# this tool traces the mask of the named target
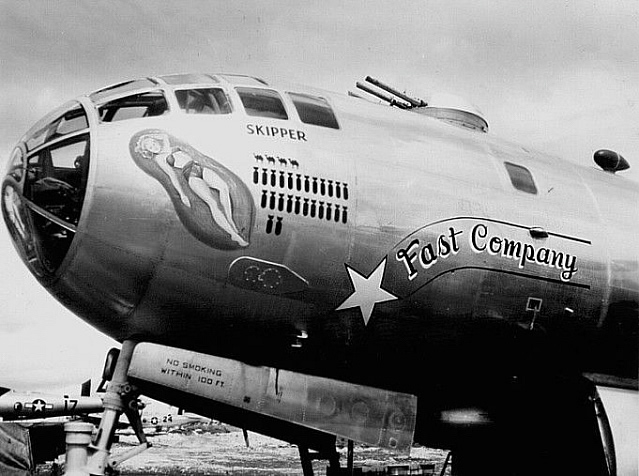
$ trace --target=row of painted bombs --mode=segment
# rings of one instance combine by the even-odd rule
[[[331,220],[338,222],[346,223],[348,219],[348,207],[343,205],[327,203],[313,199],[306,198],[263,190],[261,197],[261,207],[299,215],[322,219]]]
[[[348,184],[337,181],[289,172],[272,170],[262,168],[260,173],[259,167],[254,167],[253,178],[254,185],[260,183],[265,186],[269,185],[275,187],[285,188],[302,192],[317,194],[324,196],[333,197],[340,199],[348,200],[349,196]]]

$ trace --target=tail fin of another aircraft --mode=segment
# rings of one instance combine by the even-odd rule
[[[91,379],[88,380],[82,383],[81,388],[81,396],[87,396],[85,397],[91,396]]]

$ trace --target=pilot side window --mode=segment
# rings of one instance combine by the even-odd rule
[[[335,129],[339,129],[339,125],[331,107],[324,98],[304,94],[294,93],[288,93],[295,107],[302,122],[308,124],[326,127]]]
[[[537,189],[533,177],[529,170],[522,166],[507,162],[503,162],[509,175],[512,185],[517,189],[524,192],[532,194],[537,194]]]
[[[229,114],[232,112],[230,103],[224,91],[219,88],[197,88],[199,89],[176,90],[175,93],[181,109],[188,114]]]
[[[168,104],[161,90],[133,95],[107,102],[98,108],[100,119],[103,122],[110,122],[147,117],[159,116],[168,112]]]
[[[289,119],[281,99],[278,93],[272,90],[265,89],[238,87],[236,90],[245,108],[247,115],[279,119]]]

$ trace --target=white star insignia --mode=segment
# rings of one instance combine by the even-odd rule
[[[337,311],[355,307],[359,307],[366,325],[371,317],[375,304],[398,299],[398,297],[388,292],[381,288],[381,283],[384,275],[386,263],[386,258],[366,277],[347,265],[346,266],[354,291],[336,310]]]
[[[33,407],[32,407],[34,412],[41,412],[45,410],[46,405],[44,401],[38,399],[33,402]]]

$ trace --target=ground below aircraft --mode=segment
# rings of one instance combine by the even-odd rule
[[[471,474],[481,458],[499,460],[492,474],[615,474],[616,454],[610,424],[595,384],[622,388],[637,395],[639,273],[637,185],[617,173],[629,165],[618,153],[601,149],[594,156],[599,168],[579,166],[487,134],[488,123],[475,108],[427,103],[368,78],[366,88],[397,108],[305,87],[228,74],[181,74],[144,78],[117,84],[71,101],[44,117],[20,139],[10,158],[2,189],[2,213],[16,248],[28,268],[49,292],[80,317],[123,344],[107,357],[105,409],[84,473],[103,474],[113,465],[110,448],[118,417],[125,412],[145,448],[147,444],[135,402],[140,394],[299,445],[304,474],[312,474],[311,457],[323,457],[336,472],[340,462],[334,448],[336,436],[406,452],[413,442],[452,449],[456,474]]]

